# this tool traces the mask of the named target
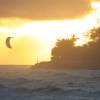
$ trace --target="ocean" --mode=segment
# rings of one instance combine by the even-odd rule
[[[10,67],[11,66],[7,67],[1,67],[0,70],[0,100],[100,100],[100,70],[78,69],[70,69],[66,70],[60,69],[33,69],[26,67],[21,67],[15,68],[14,66]]]

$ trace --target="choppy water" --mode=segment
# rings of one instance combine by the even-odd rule
[[[100,100],[100,70],[45,70],[41,69],[37,70],[38,69],[33,70],[29,69],[21,69],[20,69],[4,68],[0,69],[0,100]]]

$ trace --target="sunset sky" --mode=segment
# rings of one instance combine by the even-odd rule
[[[98,25],[98,21],[100,17],[100,0],[0,0],[0,64],[33,64],[37,62],[37,57],[39,61],[41,61],[50,60],[51,50],[54,46],[56,41],[56,39],[69,37],[70,39],[71,34],[75,34],[79,39],[76,44],[77,45],[81,45],[89,41],[87,37],[83,33],[97,25]],[[11,49],[6,47],[6,43],[5,42],[7,37],[12,37],[11,42],[12,47]]]

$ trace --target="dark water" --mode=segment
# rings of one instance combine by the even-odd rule
[[[100,70],[61,70],[55,70],[37,69],[33,70],[26,68],[0,68],[0,100],[100,100]]]

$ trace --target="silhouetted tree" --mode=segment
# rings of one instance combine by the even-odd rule
[[[88,33],[90,36],[90,40],[91,38],[94,42],[95,39],[95,41],[99,39],[100,39],[100,27],[95,28],[91,29]]]
[[[73,56],[75,56],[75,53],[72,51],[76,49],[74,46],[74,42],[78,39],[73,35],[71,39],[60,39],[62,40],[59,39],[57,40],[56,45],[52,50],[52,58],[50,58],[54,61],[65,61],[65,59],[69,60],[72,59]]]
[[[51,62],[59,63],[63,64],[62,63],[65,65],[67,65],[67,63],[73,63],[73,62],[77,64],[92,65],[90,66],[94,65],[92,66],[96,65],[100,65],[100,26],[99,28],[95,28],[91,30],[90,30],[88,34],[89,34],[91,39],[95,41],[92,41],[85,45],[81,47],[76,47],[75,48],[74,43],[77,39],[74,35],[72,38],[73,39],[68,40],[70,39],[63,39],[59,40],[59,39],[57,40],[56,45],[52,50],[52,53]]]
[[[75,67],[82,68],[86,67],[85,68],[93,66],[91,67],[94,68],[100,68],[100,27],[92,29],[88,32],[88,35],[92,41],[91,41],[83,46],[74,46],[75,41],[78,39],[73,35],[71,39],[58,39],[55,46],[52,50],[51,55],[51,61],[47,62],[41,62],[35,65],[35,67],[43,67],[48,68],[46,67],[53,68],[63,68],[61,67],[66,68],[71,68]]]

